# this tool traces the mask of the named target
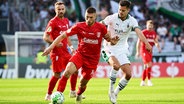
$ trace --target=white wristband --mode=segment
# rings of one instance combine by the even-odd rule
[[[73,45],[69,46],[70,47],[70,49],[74,49]]]

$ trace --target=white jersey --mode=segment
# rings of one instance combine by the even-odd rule
[[[127,41],[131,31],[133,31],[136,27],[140,27],[138,25],[138,23],[135,18],[129,15],[128,15],[126,20],[124,20],[124,21],[119,18],[118,13],[117,13],[110,15],[106,17],[103,21],[104,24],[105,22],[105,25],[108,25],[108,31],[110,31],[111,35],[111,37],[118,36],[120,39],[117,44],[112,46],[113,45],[108,44],[107,41],[104,40],[104,41],[103,45],[105,50],[108,50],[115,53],[120,53],[129,54],[128,46],[128,42]]]

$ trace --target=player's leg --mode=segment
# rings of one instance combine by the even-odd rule
[[[73,62],[69,62],[66,67],[65,72],[64,70],[63,74],[60,79],[58,85],[57,91],[62,92],[64,91],[67,83],[68,78],[74,73],[77,71],[77,68]]]
[[[118,60],[117,60],[115,56],[111,56],[111,58],[110,56],[108,61],[110,65],[111,67],[112,65],[112,68],[109,75],[110,81],[109,90],[110,92],[114,92],[114,85],[116,81],[117,75],[118,69],[119,71],[120,64]]]
[[[121,69],[124,75],[120,80],[119,83],[114,92],[115,94],[115,96],[117,96],[119,92],[125,88],[131,78],[132,74],[131,73],[130,64],[128,63],[123,65],[122,65],[120,69]]]
[[[76,87],[78,75],[78,71],[75,72],[75,73],[71,75],[70,80],[70,87],[71,85],[69,97],[71,98],[75,98],[76,96]]]
[[[95,65],[93,69],[91,69],[86,67],[82,67],[81,71],[82,77],[81,75],[80,83],[78,88],[76,100],[76,104],[80,104],[82,102],[82,98],[83,96],[82,95],[85,90],[86,90],[87,84],[92,77],[94,73],[96,70],[97,64],[96,67]]]
[[[148,65],[151,60],[152,60],[151,56],[149,52],[146,51],[141,53],[143,64],[144,62],[144,68],[143,66],[144,69],[142,75],[142,80],[140,84],[140,86],[146,86],[145,80],[147,76],[148,78],[148,73],[147,75],[148,70],[147,70],[149,66],[150,65]]]
[[[53,75],[50,79],[48,86],[47,95],[46,93],[45,100],[50,100],[52,92],[53,92],[53,88],[54,89],[57,82],[60,77],[60,73],[62,72],[62,66],[60,64],[62,61],[61,57],[55,56],[51,56],[52,64]]]
[[[142,74],[142,80],[140,84],[140,86],[146,86],[145,80],[147,76],[147,69],[146,71],[147,67],[146,69],[147,65],[145,63],[144,66]]]
[[[68,63],[64,72],[63,73],[63,74],[60,79],[58,85],[57,91],[62,92],[64,91],[67,83],[68,78],[74,73],[77,71],[78,71],[78,70],[82,65],[82,56],[78,53],[77,53],[70,58],[70,62]]]
[[[120,65],[118,61],[113,53],[105,50],[102,50],[101,54],[103,59],[109,64],[112,68],[109,75],[110,82],[109,87],[109,93],[114,92],[114,85],[116,81],[116,76],[119,69]]]
[[[147,85],[149,86],[153,86],[152,82],[151,81],[151,74],[152,62],[150,61],[147,65],[148,68],[146,69],[147,71],[148,80]]]
[[[86,90],[87,84],[89,80],[88,80],[83,77],[82,79],[81,77],[80,83],[78,88],[76,100],[76,104],[80,104],[81,103],[83,98],[82,93]]]

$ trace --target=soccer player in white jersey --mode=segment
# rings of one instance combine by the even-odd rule
[[[129,62],[128,56],[129,52],[128,47],[128,41],[127,43],[128,37],[131,31],[135,31],[140,40],[146,44],[146,47],[148,51],[151,51],[152,49],[151,45],[148,42],[145,37],[142,33],[140,27],[139,29],[138,23],[135,18],[129,15],[130,8],[131,4],[131,2],[127,0],[120,0],[119,5],[118,13],[113,14],[108,16],[103,20],[102,21],[103,24],[107,25],[108,30],[110,33],[112,37],[117,36],[119,37],[119,40],[116,45],[111,45],[109,42],[105,41],[104,42],[103,47],[104,45],[104,49],[102,51],[102,55],[105,60],[112,66],[112,69],[109,76],[110,80],[109,93],[109,97],[110,101],[114,104],[116,104],[116,101],[118,93],[123,89],[124,89],[131,77],[130,60]],[[120,79],[119,83],[115,89],[114,90],[114,85],[116,81],[116,76],[119,69],[121,69],[123,73],[123,77]]]

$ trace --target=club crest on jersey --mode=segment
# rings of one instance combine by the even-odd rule
[[[127,28],[129,28],[130,27],[128,23]]]
[[[119,24],[117,23],[116,24],[119,28]]]
[[[47,32],[51,32],[52,28],[50,26],[47,28]]]
[[[97,32],[97,37],[99,38],[101,34],[101,32]]]

